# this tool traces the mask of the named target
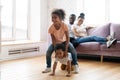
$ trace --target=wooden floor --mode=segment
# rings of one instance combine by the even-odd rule
[[[1,64],[1,78],[0,80],[120,80],[120,63],[112,62],[106,62],[100,63],[100,61],[90,60],[83,59],[79,59],[79,62],[80,70],[79,74],[74,74],[70,77],[65,77],[66,72],[61,70],[60,69],[60,64],[58,64],[59,66],[57,67],[56,74],[55,76],[49,76],[50,73],[46,73],[46,74],[41,73],[44,69],[46,65],[45,64],[45,56],[40,56],[42,57],[37,57],[22,59],[9,61],[3,62]]]

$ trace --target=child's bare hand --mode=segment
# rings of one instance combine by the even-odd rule
[[[67,74],[66,77],[71,77],[71,74]]]
[[[65,53],[64,56],[65,57],[69,56],[68,55],[68,52],[67,51],[63,52]]]
[[[53,76],[56,74],[52,73],[48,75]]]

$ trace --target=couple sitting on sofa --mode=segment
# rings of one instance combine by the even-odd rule
[[[76,20],[76,15],[72,14],[70,15],[69,20],[69,26],[68,24],[69,31],[70,41],[73,45],[75,48],[81,43],[88,42],[99,42],[101,44],[106,44],[109,49],[111,46],[116,44],[117,42],[118,41],[114,38],[114,34],[112,35],[110,35],[107,37],[91,36],[87,36],[87,30],[93,27],[85,27],[83,24],[85,18],[85,14],[84,13],[80,13],[80,17],[79,15],[78,20],[76,24],[74,24],[75,18]]]

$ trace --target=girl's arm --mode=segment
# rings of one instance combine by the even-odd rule
[[[53,34],[51,34],[52,43],[54,46],[55,48],[56,43],[55,42],[55,38]]]
[[[65,55],[69,54],[68,53],[68,49],[69,41],[69,35],[68,31],[65,31],[66,39],[66,44],[65,51]]]
[[[53,71],[50,75],[50,76],[54,76],[55,75],[55,71],[57,66],[57,62],[54,62],[53,67]]]

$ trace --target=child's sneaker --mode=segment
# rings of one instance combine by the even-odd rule
[[[51,71],[51,68],[47,68],[43,71],[41,72],[43,73],[47,73]]]
[[[79,66],[77,65],[74,66],[74,71],[75,73],[79,73]]]

